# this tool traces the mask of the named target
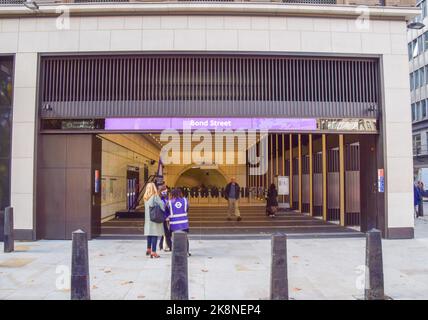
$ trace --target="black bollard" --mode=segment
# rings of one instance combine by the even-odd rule
[[[79,230],[72,232],[72,255],[71,278],[71,300],[90,300],[90,287],[89,272],[88,245],[87,234],[83,231],[79,229]]]
[[[4,217],[4,251],[5,253],[9,253],[14,251],[14,227],[13,208],[8,206],[5,210]]]
[[[385,299],[384,292],[384,285],[383,268],[382,253],[381,232],[376,229],[372,229],[366,233],[366,272],[369,274],[366,274],[365,291],[365,300],[381,300]]]
[[[271,253],[272,258],[271,263],[270,293],[270,300],[289,300],[288,289],[288,283],[287,260],[287,238],[286,234],[278,233],[272,235],[271,246],[272,246]]]
[[[172,261],[171,264],[171,300],[189,300],[188,287],[188,266],[187,257],[188,247],[187,233],[183,232],[174,232],[173,235]]]

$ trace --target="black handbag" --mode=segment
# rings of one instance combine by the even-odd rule
[[[164,212],[158,204],[156,204],[152,207],[150,207],[150,220],[153,222],[158,223],[162,223],[165,221]]]

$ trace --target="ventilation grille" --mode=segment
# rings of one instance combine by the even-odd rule
[[[244,57],[184,56],[113,56],[111,57],[48,57],[43,59],[43,102],[88,101],[284,101],[327,102],[378,102],[378,64],[376,60],[362,60],[292,57]]]

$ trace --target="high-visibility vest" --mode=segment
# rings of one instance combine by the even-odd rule
[[[188,229],[189,225],[187,212],[188,206],[186,198],[178,198],[173,200],[169,200],[169,206],[170,214],[169,218],[170,224],[170,228],[172,232],[180,230]]]

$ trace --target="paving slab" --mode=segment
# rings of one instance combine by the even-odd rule
[[[267,299],[269,295],[270,261],[271,243],[266,239],[215,239],[190,239],[192,255],[189,259],[189,299]],[[320,238],[316,239],[288,239],[288,257],[289,291],[291,299],[362,299],[364,291],[365,238]],[[125,240],[103,239],[89,240],[91,299],[129,299],[136,300],[169,299],[170,289],[171,254],[160,251],[161,259],[151,259],[145,256],[146,241],[141,239]],[[70,292],[68,283],[71,259],[71,241],[42,240],[34,242],[16,242],[18,250],[12,253],[0,253],[0,299],[70,299]],[[428,216],[416,220],[414,240],[383,240],[383,251],[385,287],[385,293],[393,299],[428,299]]]

